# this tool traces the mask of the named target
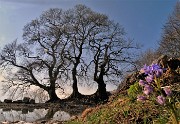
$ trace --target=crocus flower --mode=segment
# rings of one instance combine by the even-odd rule
[[[154,76],[153,75],[149,75],[145,78],[148,83],[150,83],[154,80]]]
[[[161,67],[157,64],[152,64],[151,67],[152,71],[155,71],[161,69]]]
[[[147,100],[146,96],[138,95],[137,97],[137,101],[143,101]]]
[[[167,96],[171,96],[172,92],[169,86],[165,86],[167,87],[164,87],[164,90]]]
[[[162,95],[157,97],[157,101],[160,105],[164,105],[165,103],[165,97],[163,97]]]
[[[159,69],[155,71],[155,74],[158,79],[163,73],[163,69]]]
[[[148,83],[143,80],[140,80],[139,83],[140,86],[144,86]]]
[[[151,71],[151,67],[149,66],[144,65],[144,67],[140,69],[141,74],[142,73],[149,74]]]
[[[153,87],[149,85],[145,85],[144,89],[143,93],[144,91],[144,94],[148,95],[153,92]]]
[[[145,73],[146,67],[148,66],[144,65],[144,67],[140,69],[140,73]]]

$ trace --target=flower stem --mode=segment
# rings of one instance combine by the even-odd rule
[[[178,124],[178,119],[177,114],[175,110],[175,106],[174,106],[171,104],[169,104],[169,106],[171,110],[172,120],[173,124]]]

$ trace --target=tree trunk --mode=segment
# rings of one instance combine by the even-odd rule
[[[49,96],[50,99],[46,102],[55,102],[60,101],[60,99],[57,95],[55,91],[56,90],[50,89],[46,92],[48,92]]]
[[[105,101],[108,100],[108,97],[106,89],[106,84],[105,84],[103,79],[101,78],[100,77],[97,81],[98,85],[98,88],[96,92],[96,99],[101,101]]]
[[[101,101],[105,101],[108,100],[108,97],[106,89],[106,83],[105,85],[103,77],[105,74],[104,68],[102,65],[100,73],[98,77],[98,79],[97,77],[95,81],[97,82],[98,86],[98,88],[95,94],[96,94],[96,99]]]
[[[72,89],[73,87],[73,93],[71,94],[71,98],[79,98],[81,94],[79,93],[77,84],[77,80],[76,76],[77,72],[76,73],[76,68],[73,68],[72,73],[73,80],[73,84]]]
[[[55,84],[55,82],[51,82],[51,86],[49,87],[47,91],[49,95],[49,99],[50,98],[47,102],[56,102],[60,101],[60,99],[57,95],[55,91],[56,91]]]

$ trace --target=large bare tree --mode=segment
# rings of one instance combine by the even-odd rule
[[[9,82],[15,82],[18,84],[20,84],[16,82],[21,82],[23,84],[35,85],[43,89],[48,92],[49,96],[49,101],[55,101],[59,99],[56,94],[56,89],[59,85],[66,75],[67,67],[69,66],[65,54],[67,49],[66,48],[68,40],[64,36],[65,30],[63,20],[61,19],[63,15],[61,9],[51,9],[45,12],[41,15],[39,19],[33,20],[24,27],[23,37],[25,41],[21,44],[18,44],[16,41],[12,43],[5,46],[1,53],[1,64],[4,68],[13,66],[17,68],[16,72],[12,79],[8,78]]]
[[[117,83],[123,74],[123,69],[132,63],[132,48],[136,48],[128,39],[123,36],[125,35],[124,30],[121,26],[108,18],[108,16],[93,11],[89,8],[83,5],[78,5],[71,9],[64,11],[57,8],[46,11],[37,19],[33,20],[24,27],[23,32],[24,30],[23,36],[24,42],[18,45],[17,41],[5,46],[1,53],[1,66],[5,69],[13,67],[16,68],[13,76],[5,81],[17,86],[24,86],[28,87],[34,85],[39,87],[46,91],[49,95],[50,101],[55,101],[59,99],[55,91],[60,87],[63,91],[62,82],[72,82],[72,86],[73,92],[70,98],[77,98],[81,95],[78,90],[78,79],[88,77],[91,83],[95,81],[98,85],[97,96],[100,100],[106,100],[108,97],[106,91],[106,84],[108,81]]]
[[[67,36],[70,40],[70,48],[69,55],[71,59],[70,59],[72,63],[72,70],[73,88],[73,92],[71,97],[78,97],[82,95],[78,92],[78,84],[77,77],[83,76],[84,77],[88,75],[84,74],[88,72],[87,71],[83,69],[86,68],[88,64],[88,61],[86,60],[90,59],[90,49],[89,42],[91,41],[92,37],[94,38],[98,38],[101,33],[103,33],[104,27],[107,27],[108,25],[109,20],[107,16],[103,14],[98,13],[93,11],[89,8],[83,5],[78,5],[72,10],[68,10],[66,13],[67,18],[68,16],[69,22],[69,29],[71,29],[70,32],[67,33]]]
[[[98,84],[98,88],[96,92],[97,99],[103,100],[107,100],[108,96],[106,89],[106,83],[118,83],[124,74],[122,73],[124,73],[131,68],[130,66],[134,65],[134,57],[133,51],[138,48],[138,45],[133,44],[132,41],[125,38],[125,34],[124,30],[118,23],[114,23],[113,21],[108,20],[104,26],[100,29],[99,28],[99,33],[96,32],[92,38],[89,43],[93,54],[93,59],[92,61],[94,69],[94,81]],[[130,67],[129,69],[127,68]]]
[[[161,40],[159,44],[160,45],[158,49],[158,52],[161,54],[165,54],[172,57],[180,57],[180,51],[179,53],[180,49],[180,2],[177,2],[177,3],[173,12],[168,19],[167,23],[164,25],[163,32]]]

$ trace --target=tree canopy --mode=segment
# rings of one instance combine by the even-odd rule
[[[125,71],[125,68],[133,64],[133,49],[138,48],[132,41],[127,39],[123,28],[117,23],[111,20],[105,14],[98,13],[83,5],[77,5],[73,8],[68,10],[64,10],[57,8],[52,8],[42,13],[39,18],[33,20],[25,25],[23,31],[23,42],[20,43],[16,40],[3,48],[0,54],[0,64],[3,69],[11,75],[7,76],[5,81],[8,86],[26,87],[27,88],[33,85],[37,86],[47,92],[49,96],[49,101],[55,101],[59,99],[56,93],[56,89],[60,89],[63,91],[66,84],[72,83],[73,92],[71,96],[73,98],[77,98],[81,96],[78,90],[78,84],[81,78],[85,82],[88,80],[92,83],[96,82],[98,85],[98,89],[95,94],[97,99],[104,100],[108,98],[106,90],[106,84],[115,82],[117,83]]]
[[[167,23],[164,25],[162,37],[159,44],[158,52],[161,54],[165,54],[172,57],[180,57],[180,51],[179,53],[180,49],[180,2],[177,2],[176,6],[175,7],[173,12],[168,19]]]

